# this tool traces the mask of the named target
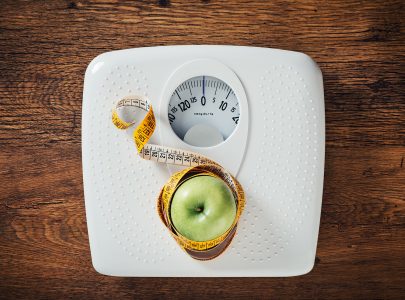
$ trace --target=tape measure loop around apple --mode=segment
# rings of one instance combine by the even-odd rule
[[[146,97],[140,96],[126,96],[118,102],[113,110],[112,117],[112,121],[115,126],[120,129],[127,129],[135,124],[134,113],[138,110],[142,110],[147,113],[134,131],[133,136],[136,146],[138,154],[144,159],[162,163],[178,165],[188,167],[173,174],[162,188],[157,200],[157,207],[158,213],[162,221],[178,244],[192,257],[199,260],[208,260],[216,257],[226,250],[236,232],[237,225],[245,204],[245,197],[243,189],[239,182],[228,172],[216,162],[200,154],[181,149],[177,149],[159,145],[149,144],[148,142],[156,127],[156,121],[153,110]],[[216,177],[223,180],[232,192],[236,203],[236,215],[234,221],[227,231],[214,239],[203,241],[194,241],[187,238],[178,232],[172,222],[170,216],[170,205],[174,194],[176,190],[183,182],[191,177],[205,175]]]

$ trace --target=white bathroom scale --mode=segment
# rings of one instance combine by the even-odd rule
[[[84,192],[89,239],[93,266],[99,273],[115,276],[170,276],[179,277],[193,276],[209,277],[292,276],[306,274],[313,268],[316,253],[323,187],[325,140],[324,100],[322,73],[314,61],[304,53],[265,48],[230,46],[174,46],[128,49],[101,54],[90,63],[85,73],[82,118],[82,149]],[[150,143],[197,152],[216,161],[238,179],[245,191],[246,205],[239,221],[235,237],[225,252],[212,260],[202,261],[193,259],[177,244],[157,214],[156,201],[161,188],[178,167],[142,159],[137,153],[131,130],[118,130],[111,121],[112,111],[119,100],[129,95],[142,96],[152,105],[156,119],[156,127]]]

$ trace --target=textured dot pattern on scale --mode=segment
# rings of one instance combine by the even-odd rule
[[[251,125],[254,131],[261,133],[260,139],[261,149],[257,150],[256,172],[250,175],[249,181],[244,187],[247,199],[245,212],[243,216],[231,251],[244,260],[253,263],[271,262],[288,248],[299,233],[301,226],[305,222],[314,183],[318,147],[316,117],[314,104],[304,80],[298,71],[294,70],[291,66],[273,65],[260,78],[259,88],[261,97],[260,103],[250,103],[251,108],[250,114],[256,108],[264,113],[263,119],[251,118]],[[271,174],[263,177],[262,174]],[[263,192],[270,189],[269,193]]]
[[[118,100],[129,94],[141,94],[147,97],[149,88],[147,78],[142,70],[132,65],[122,65],[111,68],[100,87],[98,94],[99,100],[91,102],[93,111],[101,111],[103,115],[92,114],[90,146],[93,150],[91,157],[91,177],[93,181],[92,185],[96,187],[95,196],[98,203],[99,212],[103,219],[107,232],[116,242],[123,251],[138,263],[155,264],[165,260],[177,250],[174,242],[162,226],[156,212],[156,199],[161,187],[164,183],[161,178],[148,176],[153,168],[152,163],[141,159],[136,153],[131,131],[121,132],[115,128],[111,122],[111,111]],[[135,214],[136,210],[144,212],[141,216]],[[166,246],[163,252],[161,248],[162,244]]]
[[[247,197],[246,209],[242,216],[238,230],[232,245],[228,250],[230,255],[249,263],[270,263],[287,248],[299,232],[308,208],[309,194],[314,184],[317,150],[317,130],[315,109],[311,97],[304,80],[297,71],[288,66],[274,65],[261,76],[259,87],[261,92],[260,109],[264,111],[264,118],[260,120],[251,118],[252,126],[260,129],[262,146],[257,156],[256,173],[251,174],[250,182],[244,187]],[[141,94],[148,96],[149,87],[147,79],[143,71],[133,65],[121,65],[110,69],[98,92],[99,99],[90,103],[94,111],[102,111],[102,116],[91,115],[91,129],[90,146],[92,150],[91,161],[91,184],[96,187],[95,198],[99,204],[98,208],[108,232],[124,252],[140,264],[154,264],[168,260],[180,250],[161,224],[156,212],[156,197],[167,178],[147,175],[157,168],[152,163],[141,159],[136,154],[130,130],[124,134],[111,125],[111,109],[119,99],[129,94]],[[259,176],[264,166],[265,172],[272,175],[270,182]],[[269,188],[274,192],[269,196],[254,187],[264,187]],[[137,214],[137,221],[134,217],[136,211],[141,211],[145,214]]]

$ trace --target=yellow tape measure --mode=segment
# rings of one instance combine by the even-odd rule
[[[188,151],[148,143],[156,127],[156,121],[152,107],[148,102],[146,98],[141,96],[127,96],[120,100],[113,111],[112,116],[112,120],[115,126],[120,129],[126,129],[135,124],[135,120],[132,115],[138,110],[142,110],[147,112],[144,118],[136,128],[133,135],[138,154],[144,159],[162,163],[186,166],[187,168],[173,174],[162,188],[157,200],[157,207],[158,213],[162,221],[179,245],[190,255],[195,259],[204,260],[215,258],[225,250],[230,243],[236,231],[237,225],[245,204],[245,199],[244,192],[239,182],[228,172],[216,162],[200,154]],[[228,185],[234,196],[236,203],[237,210],[235,219],[229,229],[217,238],[203,242],[190,240],[179,233],[173,225],[170,218],[170,205],[174,194],[176,190],[183,182],[191,177],[207,175],[220,178]],[[124,117],[131,119],[124,121]]]

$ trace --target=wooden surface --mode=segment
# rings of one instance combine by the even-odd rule
[[[204,298],[244,298],[399,299],[405,299],[405,126],[404,5],[399,1],[234,1],[228,0],[196,1],[60,1],[2,1],[0,7],[0,298],[100,298],[119,299],[149,297],[185,298],[197,294]],[[81,163],[81,113],[83,78],[86,67],[93,57],[105,51],[133,47],[200,43],[242,45],[280,48],[305,52],[316,60],[323,71],[326,108],[326,167],[320,233],[315,268],[308,275],[291,278],[252,278],[244,279],[115,278],[98,275],[91,266],[84,208]]]

